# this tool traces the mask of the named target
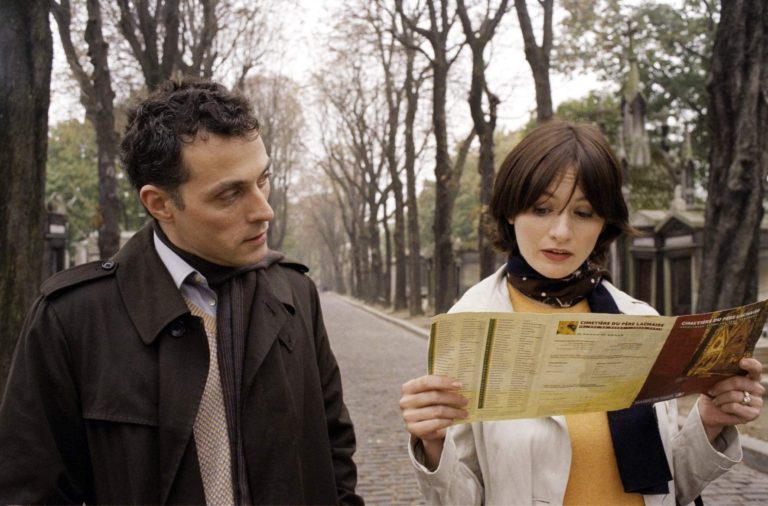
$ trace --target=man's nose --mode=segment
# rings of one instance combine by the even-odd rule
[[[269,221],[274,218],[274,212],[268,201],[268,197],[260,188],[255,188],[249,200],[247,219],[252,222]]]

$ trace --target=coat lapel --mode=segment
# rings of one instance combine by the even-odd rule
[[[159,394],[158,398],[159,442],[161,478],[161,503],[165,504],[177,474],[181,460],[188,445],[193,438],[193,427],[199,407],[206,381],[209,367],[209,353],[207,341],[201,319],[189,315],[184,323],[174,328],[172,334],[163,336],[159,339],[158,346]],[[183,331],[183,335],[175,336]]]
[[[191,315],[170,275],[154,249],[152,227],[148,225],[129,241],[115,258],[118,265],[116,275],[125,306],[140,337],[147,346],[157,346],[158,374],[158,439],[161,476],[160,503],[166,503],[176,477],[184,453],[193,437],[192,431],[204,388],[209,366],[209,353],[206,335],[201,321]]]
[[[283,278],[279,267],[275,266],[270,268],[255,271],[246,285],[246,290],[253,289],[251,282],[255,281],[256,284],[252,301],[246,341],[245,360],[243,372],[243,391],[245,396],[249,391],[261,366],[284,325],[288,322],[292,315],[293,301],[290,286],[287,280]]]

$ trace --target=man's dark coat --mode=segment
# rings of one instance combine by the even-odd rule
[[[49,278],[29,314],[16,349],[6,390],[0,409],[0,504],[46,503],[197,504],[205,502],[192,428],[207,377],[209,354],[202,321],[192,316],[153,245],[151,227],[145,227],[112,260],[79,266]],[[246,274],[258,277],[245,352],[241,406],[243,444],[251,495],[255,504],[305,504],[362,503],[355,494],[356,470],[352,460],[356,437],[343,400],[339,371],[324,329],[316,288],[299,264],[279,263]]]

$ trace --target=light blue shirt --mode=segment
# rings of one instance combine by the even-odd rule
[[[157,253],[173,279],[175,284],[184,296],[211,316],[215,318],[218,303],[216,294],[210,287],[205,277],[196,270],[172,250],[154,233],[154,243]]]

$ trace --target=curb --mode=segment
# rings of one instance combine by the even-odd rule
[[[419,337],[424,339],[428,339],[430,334],[428,330],[422,328],[412,324],[399,318],[394,317],[358,301],[342,295],[335,294],[346,302],[363,310],[389,322],[407,330]]]
[[[768,442],[742,434],[741,439],[743,454],[743,463],[755,470],[768,475]],[[427,330],[368,306],[354,299],[341,295],[336,294],[346,302],[378,317],[403,328],[424,339],[429,339],[429,333]],[[678,422],[681,427],[684,422],[686,417],[679,417]]]
[[[743,461],[745,464],[753,469],[762,473],[768,474],[768,442],[752,437],[742,435],[741,438],[744,457],[743,456]]]

